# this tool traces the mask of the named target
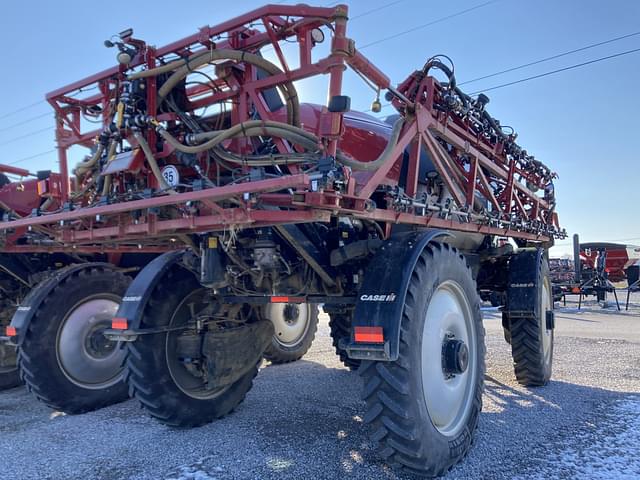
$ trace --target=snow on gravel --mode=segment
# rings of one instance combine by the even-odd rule
[[[587,429],[583,429],[564,446],[560,451],[552,453],[546,460],[541,472],[527,478],[545,479],[559,474],[564,478],[587,479],[613,479],[640,478],[640,397],[629,396],[607,407],[607,411],[597,424],[590,424]]]

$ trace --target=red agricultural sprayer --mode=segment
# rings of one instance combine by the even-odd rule
[[[503,315],[505,337],[512,346],[516,377],[525,385],[544,385],[551,375],[554,321],[546,251],[556,237],[564,238],[555,210],[553,172],[516,143],[516,134],[489,114],[485,94],[472,98],[459,89],[447,56],[435,56],[397,85],[360,52],[348,33],[348,6],[321,7],[268,5],[160,48],[150,46],[127,30],[104,43],[117,51],[117,66],[50,93],[46,98],[55,110],[61,180],[57,201],[20,218],[6,211],[4,252],[165,252],[146,265],[128,286],[111,324],[101,339],[122,354],[128,388],[152,416],[169,425],[195,426],[227,414],[245,397],[263,356],[276,342],[284,352],[316,327],[297,320],[319,303],[329,315],[334,345],[345,365],[359,370],[365,381],[366,417],[388,461],[410,471],[432,476],[444,472],[465,455],[478,420],[484,377],[484,339],[478,291],[499,292],[506,300]],[[83,301],[81,275],[52,277],[45,289],[35,288],[13,318],[7,336],[19,349],[42,333],[33,324],[59,288],[76,288],[74,302]],[[351,110],[349,92],[343,92],[343,76],[349,68],[376,92],[375,111],[382,91],[397,113],[385,120]],[[295,88],[302,80],[320,76],[327,79],[327,105],[305,104]],[[66,161],[69,148],[81,145],[91,153],[70,172]],[[38,393],[56,385],[25,377]],[[87,295],[110,291],[105,280]]]

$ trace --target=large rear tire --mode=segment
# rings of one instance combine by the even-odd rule
[[[127,399],[127,391],[123,379],[122,363],[124,358],[124,352],[116,343],[108,341],[102,333],[111,326],[111,321],[130,282],[130,278],[117,271],[103,267],[91,267],[76,271],[60,281],[38,305],[32,306],[36,310],[27,330],[24,340],[18,349],[18,363],[20,374],[28,389],[41,401],[53,409],[72,414],[78,414],[97,409]],[[23,303],[27,304],[36,287],[25,299]]]
[[[316,304],[291,304],[276,303],[267,305],[264,316],[274,324],[275,333],[271,343],[264,352],[264,358],[275,364],[289,363],[298,360],[304,356],[312,345],[318,325],[318,308]]]
[[[235,382],[225,387],[208,389],[203,378],[196,375],[181,361],[177,352],[177,339],[183,330],[178,328],[174,331],[139,336],[136,341],[127,343],[126,378],[131,396],[136,398],[147,412],[163,424],[176,427],[194,427],[207,423],[231,413],[244,399],[251,387],[261,361],[254,365]],[[212,301],[207,289],[203,288],[192,273],[177,267],[170,271],[156,286],[143,312],[141,328],[179,327],[189,321],[194,312],[198,312]]]
[[[447,244],[429,243],[418,260],[411,277],[400,327],[400,348],[398,361],[389,362],[363,362],[360,372],[365,381],[364,394],[367,410],[364,420],[372,426],[372,440],[379,445],[382,457],[390,464],[403,472],[425,476],[438,476],[446,472],[464,457],[471,445],[481,409],[485,367],[484,358],[484,332],[480,310],[480,302],[471,273],[463,256]]]
[[[534,266],[535,280],[535,291],[532,301],[534,302],[531,316],[513,316],[509,317],[513,361],[516,378],[519,383],[525,386],[543,386],[548,382],[552,374],[553,348],[554,342],[554,326],[548,322],[547,312],[553,312],[553,298],[548,263],[543,255],[538,255]],[[511,260],[510,271],[510,284],[523,283],[518,273],[524,268],[530,270],[529,261],[526,254],[521,256],[517,255]]]

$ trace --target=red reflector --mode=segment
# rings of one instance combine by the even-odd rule
[[[384,343],[383,328],[378,326],[376,327],[371,327],[355,326],[354,336],[355,342],[360,343]]]
[[[287,296],[272,296],[271,299],[271,303],[288,303],[289,301],[289,297]]]
[[[13,326],[7,326],[6,329],[6,335],[10,337],[18,336],[17,335],[17,329]]]
[[[278,296],[277,296],[274,296],[270,297],[270,302],[273,303],[305,303],[305,298],[303,297]]]
[[[112,319],[112,329],[122,330],[126,330],[128,327],[128,320],[125,318],[117,318],[117,317]]]

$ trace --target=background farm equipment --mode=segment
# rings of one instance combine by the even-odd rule
[[[630,245],[598,242],[586,243],[580,243],[577,233],[574,237],[574,259],[550,259],[551,276],[556,294],[560,299],[567,295],[579,295],[579,307],[580,309],[583,297],[595,296],[598,302],[606,303],[606,293],[613,293],[618,310],[620,310],[616,289],[623,289],[613,283],[627,282],[627,309],[630,293],[637,288],[638,280],[637,276],[640,248]]]
[[[245,398],[263,356],[296,336],[288,327],[299,318],[314,318],[310,305],[322,303],[330,314],[335,351],[349,368],[358,367],[366,383],[367,419],[387,459],[405,470],[431,476],[445,472],[467,453],[478,421],[484,377],[484,334],[477,291],[495,292],[504,297],[503,322],[506,340],[511,344],[516,378],[526,386],[544,385],[551,377],[554,321],[546,248],[564,236],[555,211],[554,173],[515,142],[517,135],[488,113],[485,94],[472,98],[459,89],[448,57],[434,56],[396,87],[347,37],[348,8],[269,5],[157,49],[125,31],[104,43],[116,51],[118,65],[47,95],[56,113],[61,180],[59,205],[36,209],[26,216],[9,215],[2,227],[24,239],[24,243],[6,242],[4,251],[41,251],[104,253],[149,251],[161,253],[132,280],[105,336],[113,344],[122,343],[128,389],[151,415],[169,426],[196,426],[228,414]],[[350,98],[341,91],[345,69],[354,70],[375,93],[374,111],[382,90],[398,113],[387,122],[350,110]],[[73,284],[62,274],[25,301],[30,309],[17,311],[7,332],[22,354],[40,312],[56,288]],[[301,104],[295,82],[322,75],[329,77],[327,105]],[[67,149],[80,144],[91,152],[68,176]],[[102,124],[88,131],[85,118]],[[284,55],[284,44],[295,54]],[[307,338],[308,329],[294,338]]]

